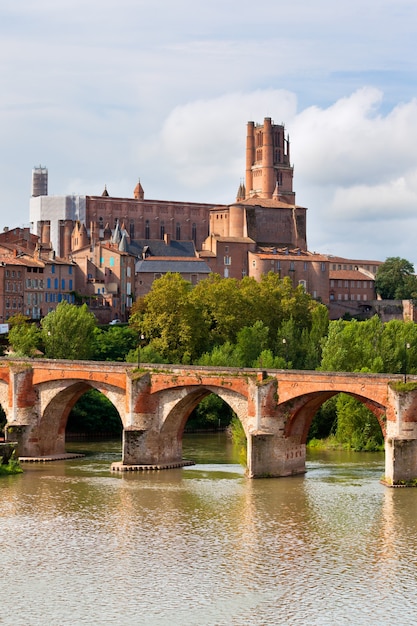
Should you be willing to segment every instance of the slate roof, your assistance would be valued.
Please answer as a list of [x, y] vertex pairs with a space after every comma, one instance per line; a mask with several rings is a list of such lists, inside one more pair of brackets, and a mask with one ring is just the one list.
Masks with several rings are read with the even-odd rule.
[[183, 241], [171, 240], [169, 244], [167, 244], [162, 240], [152, 240], [144, 239], [142, 240], [134, 240], [127, 244], [127, 250], [130, 254], [141, 257], [145, 247], [146, 254], [152, 257], [196, 257], [196, 253], [194, 243], [191, 241]]
[[159, 258], [149, 257], [145, 260], [139, 260], [136, 265], [136, 271], [139, 273], [165, 273], [169, 272], [178, 273], [192, 273], [207, 274], [211, 273], [211, 269], [205, 261], [198, 259], [193, 260], [181, 258]]

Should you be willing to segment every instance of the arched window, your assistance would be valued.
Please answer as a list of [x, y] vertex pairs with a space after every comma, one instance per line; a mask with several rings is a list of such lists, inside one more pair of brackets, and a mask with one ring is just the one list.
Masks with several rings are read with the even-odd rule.
[[181, 226], [179, 222], [177, 222], [176, 225], [176, 240], [178, 240], [178, 242], [181, 238]]
[[146, 220], [145, 223], [145, 239], [150, 239], [150, 231], [149, 220]]
[[164, 221], [161, 221], [160, 224], [160, 238], [163, 239], [165, 234], [165, 226]]
[[195, 245], [196, 245], [197, 234], [197, 230], [196, 223], [193, 223], [192, 226], [192, 239]]

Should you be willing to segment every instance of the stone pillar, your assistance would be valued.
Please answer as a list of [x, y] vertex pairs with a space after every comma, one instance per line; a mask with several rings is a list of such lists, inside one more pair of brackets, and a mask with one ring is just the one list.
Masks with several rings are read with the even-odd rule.
[[6, 427], [6, 441], [16, 441], [18, 444], [17, 454], [20, 456], [35, 456], [39, 454], [38, 445], [38, 439], [36, 433], [38, 421], [38, 417], [36, 404], [37, 398], [33, 388], [32, 380], [33, 378], [33, 370], [31, 366], [27, 364], [10, 366], [10, 381], [9, 396], [11, 400], [11, 409], [9, 413], [9, 418]]
[[252, 478], [263, 477], [279, 477], [305, 473], [306, 446], [300, 442], [299, 437], [289, 437], [285, 435], [286, 408], [277, 406], [278, 391], [276, 378], [269, 378], [266, 372], [259, 372], [256, 381], [250, 386], [249, 419], [252, 426], [247, 437], [247, 475]]
[[417, 479], [417, 388], [413, 388], [412, 384], [408, 387], [401, 383], [391, 383], [388, 389], [388, 395], [385, 447], [385, 483], [391, 485], [409, 483]]
[[396, 485], [406, 483], [417, 480], [417, 439], [409, 439], [387, 438], [385, 442], [385, 482], [389, 485]]
[[149, 448], [147, 440], [148, 431], [144, 430], [125, 429], [123, 432], [122, 445], [122, 463], [126, 465], [143, 465], [155, 463], [157, 462]]
[[247, 473], [250, 478], [269, 477], [280, 477], [296, 475], [305, 473], [305, 468], [306, 448], [305, 444], [294, 443], [291, 439], [278, 434], [256, 432], [258, 433], [251, 433], [248, 438]]

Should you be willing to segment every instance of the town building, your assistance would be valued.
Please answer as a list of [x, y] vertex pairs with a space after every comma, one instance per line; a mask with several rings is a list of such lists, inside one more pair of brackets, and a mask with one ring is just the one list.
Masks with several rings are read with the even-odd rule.
[[18, 244], [0, 242], [0, 323], [4, 323], [11, 317], [17, 314], [23, 314], [34, 320], [40, 319], [55, 309], [62, 299], [74, 304], [75, 270], [76, 266], [73, 262], [55, 258], [53, 254], [43, 257], [39, 248], [32, 250], [23, 247]]
[[253, 277], [258, 281], [263, 274], [273, 271], [282, 277], [289, 276], [294, 286], [301, 285], [315, 298], [329, 306], [335, 312], [347, 307], [351, 310], [362, 310], [363, 304], [375, 298], [374, 281], [378, 261], [352, 261], [309, 252], [307, 245], [307, 208], [297, 205], [293, 182], [294, 169], [290, 159], [290, 142], [284, 126], [275, 124], [267, 116], [261, 125], [248, 121], [246, 135], [245, 179], [240, 183], [235, 201], [228, 205], [154, 200], [147, 200], [140, 180], [135, 186], [132, 198], [111, 197], [106, 186], [101, 196], [48, 196], [48, 171], [42, 166], [33, 169], [30, 214], [32, 236], [38, 236], [40, 249], [77, 264], [77, 291], [108, 315], [127, 319], [133, 300], [151, 290], [153, 280], [168, 272], [177, 272], [194, 284], [212, 272], [231, 278]]

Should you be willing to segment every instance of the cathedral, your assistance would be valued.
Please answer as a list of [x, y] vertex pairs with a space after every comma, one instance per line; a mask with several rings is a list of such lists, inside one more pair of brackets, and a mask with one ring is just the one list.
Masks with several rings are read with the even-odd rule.
[[[154, 279], [169, 271], [178, 271], [194, 284], [214, 271], [224, 277], [240, 279], [245, 276], [252, 276], [258, 280], [262, 275], [271, 271], [290, 278], [294, 286], [301, 285], [314, 297], [327, 304], [337, 295], [330, 290], [329, 273], [330, 264], [328, 256], [309, 252], [307, 246], [307, 208], [297, 205], [293, 184], [293, 166], [290, 159], [290, 142], [284, 126], [275, 124], [267, 116], [261, 125], [251, 121], [247, 123], [246, 142], [245, 177], [239, 185], [235, 201], [227, 205], [147, 199], [140, 180], [135, 186], [131, 198], [113, 197], [106, 187], [100, 196], [48, 196], [47, 169], [42, 167], [33, 169], [30, 208], [31, 232], [39, 237], [40, 248], [66, 260], [75, 261], [79, 269], [79, 290], [102, 296], [117, 307], [117, 316], [125, 318], [134, 299], [148, 291]], [[130, 276], [124, 275], [128, 267]], [[123, 260], [125, 254], [130, 261]]]

